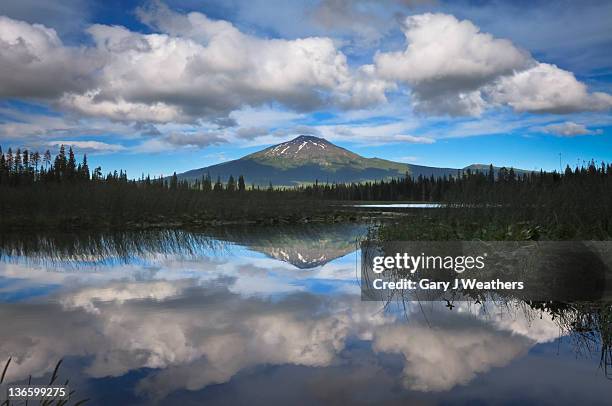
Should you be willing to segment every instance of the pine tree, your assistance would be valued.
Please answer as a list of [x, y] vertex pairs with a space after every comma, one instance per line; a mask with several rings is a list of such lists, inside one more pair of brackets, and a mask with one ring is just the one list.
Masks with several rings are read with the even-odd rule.
[[24, 149], [22, 153], [22, 161], [24, 169], [24, 171], [28, 172], [30, 168], [30, 157], [29, 153], [27, 149]]
[[22, 171], [22, 163], [21, 150], [18, 148], [15, 154], [14, 161], [14, 172], [16, 175], [20, 175]]
[[234, 178], [233, 175], [229, 175], [231, 176], [229, 177], [226, 190], [227, 190], [230, 192], [234, 192], [236, 189], [236, 183]]
[[86, 154], [84, 154], [82, 163], [81, 168], [79, 172], [79, 177], [84, 180], [89, 180], [90, 173], [87, 161], [87, 157]]
[[49, 150], [47, 149], [45, 153], [44, 152], [43, 162], [45, 166], [45, 169], [49, 169], [48, 168], [51, 163], [51, 154]]
[[214, 185], [213, 191], [218, 192], [222, 191], [223, 190], [223, 186], [222, 185], [220, 176], [218, 176], [217, 180]]
[[1, 146], [0, 147], [0, 184], [4, 184], [7, 183], [8, 179], [8, 172], [6, 166], [6, 161]]
[[241, 175], [240, 174], [238, 181], [238, 188], [239, 192], [243, 192], [246, 190], [244, 177]]
[[35, 169], [35, 174], [38, 174], [38, 169], [40, 162], [40, 155], [38, 151], [36, 151], [32, 156], [32, 163]]
[[102, 174], [102, 168], [99, 166], [95, 168], [93, 173], [92, 176], [92, 180], [97, 181], [102, 180], [103, 175]]
[[73, 179], [75, 178], [77, 174], [76, 166], [76, 161], [74, 153], [72, 147], [70, 147], [69, 150], [69, 156], [66, 168], [66, 172], [69, 179]]
[[210, 175], [210, 173], [207, 173], [202, 182], [202, 190], [205, 192], [210, 192], [212, 189], [212, 183]]
[[508, 178], [511, 182], [515, 180], [516, 178], [515, 172], [512, 166], [508, 172]]
[[57, 180], [63, 180], [66, 176], [67, 161], [65, 151], [65, 146], [62, 144], [60, 147], [59, 154], [56, 156], [54, 165], [53, 166], [55, 172], [55, 176]]
[[170, 183], [170, 189], [172, 190], [176, 190], [178, 187], [178, 180], [176, 172], [174, 172], [171, 178]]

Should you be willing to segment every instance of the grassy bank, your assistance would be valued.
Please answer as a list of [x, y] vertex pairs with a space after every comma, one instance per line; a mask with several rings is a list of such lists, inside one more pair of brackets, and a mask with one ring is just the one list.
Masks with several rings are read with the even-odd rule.
[[518, 204], [508, 203], [503, 206], [487, 207], [452, 206], [438, 209], [424, 210], [414, 210], [405, 215], [383, 225], [378, 231], [378, 238], [388, 241], [399, 240], [483, 240], [487, 241], [560, 240], [612, 240], [612, 218], [609, 212], [611, 207], [594, 204], [581, 205], [568, 201], [553, 201], [549, 204]]
[[133, 182], [88, 182], [82, 183], [34, 184], [22, 187], [0, 187], [0, 229], [62, 229], [115, 228], [130, 229], [134, 228], [179, 227], [187, 228], [223, 224], [270, 224], [324, 222], [355, 221], [361, 215], [348, 207], [334, 204], [334, 202], [282, 191], [225, 191], [205, 193], [197, 190], [144, 187]]

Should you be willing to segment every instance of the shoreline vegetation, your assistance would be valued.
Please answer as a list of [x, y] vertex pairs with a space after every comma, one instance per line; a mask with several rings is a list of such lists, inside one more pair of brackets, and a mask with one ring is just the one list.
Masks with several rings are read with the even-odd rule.
[[350, 184], [314, 184], [286, 187], [247, 185], [248, 180], [241, 176], [212, 180], [208, 175], [194, 182], [180, 181], [177, 176], [153, 178], [142, 175], [140, 179], [130, 180], [124, 171], [116, 171], [103, 175], [100, 166], [90, 171], [86, 155], [78, 163], [73, 151], [62, 146], [53, 160], [50, 151], [41, 154], [24, 150], [0, 152], [0, 230], [37, 230], [183, 228], [197, 228], [229, 224], [289, 224], [325, 222], [351, 222], [369, 220], [378, 215], [367, 209], [351, 206], [356, 203], [373, 202], [437, 202], [445, 204], [442, 208], [402, 210], [379, 228], [379, 237], [383, 239], [423, 240], [454, 239], [610, 239], [612, 235], [612, 164], [590, 162], [582, 167], [566, 168], [563, 173], [553, 172], [517, 173], [512, 169], [473, 171], [468, 170], [451, 177], [412, 178], [408, 174], [402, 178]]

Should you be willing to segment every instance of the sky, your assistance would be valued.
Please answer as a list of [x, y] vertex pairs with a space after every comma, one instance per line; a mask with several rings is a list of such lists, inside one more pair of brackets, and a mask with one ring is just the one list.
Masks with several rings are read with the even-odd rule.
[[126, 169], [130, 177], [166, 175], [231, 160], [303, 134], [319, 136], [362, 155], [422, 165], [460, 168], [475, 163], [549, 170], [590, 161], [612, 161], [612, 1], [543, 1], [341, 0], [107, 1], [63, 0], [48, 2], [32, 0], [5, 0], [0, 3], [0, 146], [55, 151], [60, 144], [72, 145], [78, 155], [86, 153], [91, 167], [101, 165], [104, 171]]

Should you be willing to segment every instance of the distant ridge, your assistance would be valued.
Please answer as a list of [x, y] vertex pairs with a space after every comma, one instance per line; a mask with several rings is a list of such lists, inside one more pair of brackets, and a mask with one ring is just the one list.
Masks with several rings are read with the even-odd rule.
[[185, 172], [178, 175], [178, 179], [197, 180], [209, 174], [214, 181], [219, 177], [225, 182], [231, 174], [235, 177], [243, 175], [247, 184], [289, 186], [314, 183], [343, 183], [372, 181], [402, 177], [407, 174], [415, 178], [419, 176], [429, 177], [456, 176], [466, 169], [488, 172], [488, 165], [471, 165], [465, 168], [439, 168], [396, 162], [378, 158], [366, 158], [334, 144], [322, 138], [308, 135], [300, 135], [292, 140], [274, 145], [236, 160], [226, 162]]

